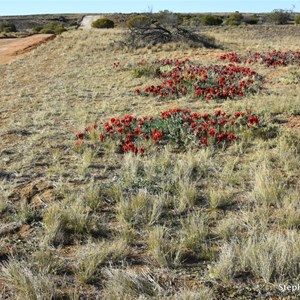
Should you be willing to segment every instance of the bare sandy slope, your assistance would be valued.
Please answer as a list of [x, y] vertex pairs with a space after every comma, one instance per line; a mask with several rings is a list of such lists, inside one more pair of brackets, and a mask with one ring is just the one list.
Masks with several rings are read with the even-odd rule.
[[103, 18], [103, 15], [88, 15], [83, 18], [80, 26], [79, 29], [89, 29], [93, 28], [91, 26], [92, 22], [96, 21], [98, 19]]
[[39, 35], [34, 35], [24, 38], [16, 38], [0, 39], [0, 65], [3, 65], [8, 63], [16, 59], [16, 57], [29, 51], [34, 49], [40, 45], [41, 44], [49, 40], [51, 40], [56, 36], [52, 34], [37, 34]]

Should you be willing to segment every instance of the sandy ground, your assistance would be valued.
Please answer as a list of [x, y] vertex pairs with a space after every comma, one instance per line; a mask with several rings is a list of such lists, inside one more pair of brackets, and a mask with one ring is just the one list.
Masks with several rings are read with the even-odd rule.
[[[36, 48], [41, 44], [49, 40], [51, 40], [56, 36], [51, 34], [37, 34], [39, 35], [34, 35], [24, 38], [14, 38], [0, 39], [0, 65], [4, 65], [9, 63], [13, 61], [18, 57]], [[91, 24], [96, 20], [103, 17], [103, 15], [89, 15], [84, 17], [79, 28], [80, 29], [91, 29]]]
[[88, 15], [83, 18], [80, 26], [79, 29], [89, 29], [93, 28], [91, 26], [92, 22], [96, 21], [96, 20], [104, 17], [101, 15]]
[[16, 38], [0, 39], [0, 65], [3, 65], [9, 63], [14, 60], [16, 59], [16, 57], [21, 55], [29, 51], [34, 49], [44, 42], [54, 39], [55, 35], [51, 34], [37, 34], [39, 35], [34, 35], [24, 38]]

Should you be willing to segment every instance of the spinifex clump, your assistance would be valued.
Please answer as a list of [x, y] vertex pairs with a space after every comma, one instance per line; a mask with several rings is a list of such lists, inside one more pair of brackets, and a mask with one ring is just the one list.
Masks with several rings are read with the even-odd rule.
[[230, 98], [240, 98], [249, 94], [254, 94], [260, 91], [263, 86], [263, 77], [249, 68], [232, 65], [215, 65], [205, 66], [192, 64], [189, 59], [179, 60], [164, 59], [153, 62], [158, 65], [157, 74], [162, 80], [161, 84], [157, 85], [150, 85], [143, 89], [136, 89], [136, 93], [140, 95], [147, 96], [151, 95], [158, 96], [162, 98], [169, 97], [179, 97], [183, 95], [193, 95], [194, 97], [206, 100], [224, 100]]
[[284, 51], [274, 50], [271, 52], [256, 52], [248, 51], [245, 55], [241, 55], [235, 52], [230, 52], [220, 56], [220, 59], [226, 61], [237, 63], [252, 64], [260, 64], [264, 65], [268, 67], [274, 67], [281, 66], [296, 65], [300, 66], [300, 51]]
[[130, 115], [126, 115], [122, 118], [112, 118], [107, 122], [100, 126], [96, 125], [86, 127], [84, 131], [76, 134], [77, 140], [77, 145], [90, 144], [95, 145], [113, 141], [117, 144], [120, 153], [131, 152], [143, 154], [146, 146], [150, 143], [160, 146], [171, 143], [184, 147], [191, 144], [197, 147], [204, 147], [210, 144], [220, 144], [229, 143], [235, 140], [241, 130], [254, 128], [259, 125], [259, 118], [249, 110], [242, 112], [235, 112], [232, 114], [227, 114], [217, 109], [213, 114], [192, 112], [187, 109], [176, 108], [161, 112], [159, 116], [155, 117], [151, 116], [137, 117]]

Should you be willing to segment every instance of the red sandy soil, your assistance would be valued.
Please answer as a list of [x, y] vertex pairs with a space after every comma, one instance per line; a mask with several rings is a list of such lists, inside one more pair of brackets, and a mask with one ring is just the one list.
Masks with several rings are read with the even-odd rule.
[[296, 130], [300, 130], [300, 116], [290, 115], [288, 115], [287, 118], [288, 118], [288, 122], [285, 124], [284, 125], [291, 128]]
[[55, 35], [51, 34], [36, 34], [38, 35], [33, 35], [28, 37], [22, 38], [14, 38], [0, 39], [0, 65], [3, 65], [9, 63], [13, 61], [19, 56], [24, 54], [36, 48], [43, 43], [44, 43], [55, 38]]

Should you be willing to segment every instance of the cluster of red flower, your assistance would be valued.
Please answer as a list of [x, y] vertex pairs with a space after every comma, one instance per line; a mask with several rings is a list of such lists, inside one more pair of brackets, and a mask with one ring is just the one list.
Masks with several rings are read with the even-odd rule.
[[236, 133], [243, 128], [251, 128], [259, 124], [259, 120], [257, 116], [253, 114], [248, 110], [244, 112], [236, 112], [231, 115], [217, 109], [213, 114], [192, 112], [187, 109], [176, 108], [163, 111], [158, 117], [146, 116], [140, 118], [130, 115], [126, 115], [122, 118], [111, 118], [109, 122], [105, 122], [101, 130], [96, 124], [86, 127], [84, 132], [80, 132], [76, 134], [77, 140], [77, 144], [82, 144], [85, 140], [90, 141], [92, 136], [97, 136], [100, 143], [111, 140], [117, 141], [122, 153], [129, 152], [139, 153], [143, 154], [145, 151], [143, 144], [146, 140], [151, 140], [158, 145], [167, 142], [184, 143], [193, 141], [194, 144], [203, 145], [208, 145], [208, 143], [233, 142], [236, 138]]
[[208, 100], [215, 99], [223, 99], [241, 97], [250, 93], [255, 93], [262, 89], [263, 79], [261, 75], [251, 69], [234, 65], [222, 66], [224, 65], [214, 65], [208, 66], [194, 65], [190, 63], [189, 59], [179, 60], [177, 59], [173, 60], [168, 59], [156, 61], [154, 63], [164, 66], [169, 65], [174, 66], [170, 71], [164, 72], [161, 68], [160, 76], [164, 81], [158, 85], [150, 85], [143, 90], [139, 89], [136, 89], [136, 93], [140, 95], [147, 96], [151, 95], [163, 97], [168, 97], [170, 96], [177, 97], [191, 93], [196, 97]]
[[221, 61], [222, 60], [236, 63], [253, 64], [257, 63], [265, 65], [268, 67], [272, 67], [292, 65], [300, 65], [300, 51], [280, 51], [274, 50], [270, 52], [255, 52], [249, 51], [244, 55], [240, 55], [235, 52], [230, 52], [220, 56]]

